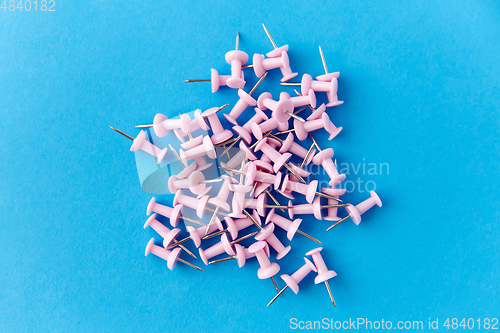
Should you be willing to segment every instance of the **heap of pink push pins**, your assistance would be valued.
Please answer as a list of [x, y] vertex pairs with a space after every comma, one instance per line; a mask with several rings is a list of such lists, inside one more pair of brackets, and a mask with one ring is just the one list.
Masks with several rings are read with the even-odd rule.
[[[178, 261], [202, 271], [202, 269], [179, 257], [182, 250], [197, 260], [196, 256], [182, 244], [188, 241], [196, 247], [204, 265], [235, 259], [239, 267], [243, 267], [247, 260], [256, 259], [260, 266], [257, 272], [258, 279], [271, 279], [277, 292], [268, 305], [272, 304], [287, 288], [298, 294], [300, 281], [311, 272], [316, 275], [314, 284], [325, 283], [332, 303], [336, 306], [328, 281], [338, 274], [328, 268], [321, 255], [322, 246], [305, 253], [304, 264], [297, 263], [298, 270], [280, 276], [285, 286], [280, 290], [274, 278], [283, 268], [272, 259], [280, 260], [290, 252], [297, 233], [321, 244], [317, 239], [300, 230], [300, 225], [306, 217], [335, 222], [325, 230], [330, 230], [350, 218], [358, 226], [362, 215], [375, 205], [383, 206], [378, 196], [373, 190], [368, 199], [356, 205], [344, 203], [341, 197], [346, 191], [338, 186], [347, 176], [338, 173], [333, 148], [321, 148], [313, 136], [314, 131], [326, 131], [332, 141], [343, 129], [335, 126], [329, 117], [328, 110], [343, 103], [337, 96], [339, 72], [329, 73], [321, 47], [319, 49], [325, 72], [314, 79], [306, 73], [298, 83], [287, 82], [297, 76], [290, 67], [287, 44], [278, 48], [264, 24], [264, 30], [275, 48], [265, 55], [254, 54], [250, 66], [248, 54], [238, 49], [239, 33], [236, 39], [236, 48], [225, 54], [228, 75], [220, 75], [215, 69], [211, 69], [211, 78], [204, 80], [186, 80], [185, 82], [210, 82], [213, 94], [221, 87], [236, 89], [239, 99], [228, 113], [221, 112], [227, 105], [194, 111], [193, 119], [187, 114], [180, 114], [179, 119], [170, 119], [162, 114], [155, 115], [152, 127], [157, 137], [163, 137], [172, 129], [182, 143], [178, 152], [170, 147], [158, 147], [146, 140], [146, 133], [142, 130], [135, 139], [127, 135], [133, 142], [131, 151], [142, 150], [154, 156], [159, 164], [170, 149], [185, 169], [168, 179], [168, 189], [175, 194], [172, 207], [160, 204], [153, 197], [147, 207], [148, 218], [144, 226], [153, 228], [163, 240], [161, 246], [154, 243], [154, 238], [147, 244], [145, 254], [151, 253], [165, 260], [169, 269], [173, 269]], [[252, 97], [268, 71], [282, 71], [281, 85], [299, 86], [302, 92], [293, 97], [284, 91], [274, 96], [268, 92]], [[311, 163], [322, 167], [330, 179], [327, 187], [318, 189], [318, 180], [305, 182], [310, 173], [305, 167]], [[227, 162], [221, 162], [216, 166], [225, 174], [217, 179], [206, 179], [203, 171], [215, 164], [215, 159], [227, 155]], [[245, 78], [247, 69], [260, 79], [252, 89], [245, 91]], [[186, 226], [188, 237], [178, 240], [181, 229], [177, 228], [180, 218], [201, 227]], [[208, 210], [210, 217], [208, 224], [181, 214], [191, 209], [202, 220]], [[211, 188], [206, 183], [221, 182], [219, 193], [213, 196], [207, 194]], [[328, 97], [328, 104], [316, 105], [316, 94], [324, 94]], [[220, 241], [211, 247], [204, 246], [204, 240], [220, 236]], [[304, 196], [306, 204], [293, 204], [294, 195]], [[222, 114], [233, 127], [224, 129], [219, 118]], [[172, 230], [157, 219], [158, 214], [169, 219]], [[287, 239], [279, 239], [274, 231], [278, 228], [284, 229]], [[254, 242], [248, 248], [238, 244], [241, 240], [253, 238]], [[238, 143], [240, 150], [234, 155], [229, 157], [229, 150]], [[313, 141], [311, 147], [304, 147], [302, 143], [307, 137]], [[293, 155], [303, 160], [301, 164], [290, 163]], [[281, 205], [275, 196], [289, 200], [287, 205]], [[305, 108], [311, 109], [310, 116], [299, 115]], [[224, 147], [223, 152], [217, 157], [216, 147]], [[243, 229], [258, 228], [241, 236]], [[242, 123], [243, 113], [251, 120]], [[198, 130], [211, 135], [195, 135]], [[341, 206], [347, 213], [338, 215]], [[222, 259], [211, 259], [226, 254]], [[321, 203], [321, 199], [328, 201], [326, 205]], [[270, 198], [275, 205], [267, 204]]]

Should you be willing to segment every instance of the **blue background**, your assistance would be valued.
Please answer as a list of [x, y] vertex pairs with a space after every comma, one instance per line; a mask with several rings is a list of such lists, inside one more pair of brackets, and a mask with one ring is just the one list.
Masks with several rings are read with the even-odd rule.
[[[287, 331], [290, 318], [301, 320], [365, 318], [372, 320], [422, 320], [427, 327], [427, 319], [466, 318], [500, 317], [500, 249], [499, 160], [500, 3], [496, 1], [326, 1], [255, 3], [247, 1], [117, 2], [56, 0], [56, 12], [0, 12], [0, 125], [1, 139], [0, 332], [95, 331]], [[325, 234], [329, 222], [307, 219], [301, 228], [324, 241], [324, 261], [339, 274], [330, 283], [338, 308], [333, 309], [324, 285], [314, 285], [312, 274], [303, 281], [298, 296], [288, 290], [271, 308], [265, 308], [273, 293], [271, 281], [257, 279], [255, 260], [239, 270], [233, 261], [204, 268], [203, 274], [180, 264], [171, 272], [159, 258], [144, 256], [144, 247], [155, 232], [142, 229], [149, 195], [140, 190], [129, 141], [108, 128], [110, 124], [136, 136], [135, 124], [151, 122], [155, 112], [170, 114], [236, 102], [236, 92], [226, 89], [211, 95], [209, 84], [185, 84], [180, 81], [189, 78], [208, 78], [211, 66], [227, 74], [223, 53], [233, 48], [237, 30], [241, 35], [240, 48], [251, 54], [268, 52], [272, 47], [260, 24], [265, 22], [278, 45], [289, 44], [292, 69], [300, 73], [323, 74], [317, 46], [322, 45], [330, 71], [340, 71], [339, 97], [345, 104], [329, 111], [334, 123], [345, 128], [331, 143], [341, 163], [389, 163], [389, 175], [348, 175], [349, 180], [374, 181], [385, 206], [371, 210], [358, 227], [349, 221]], [[301, 265], [302, 254], [316, 245], [299, 235], [291, 255], [280, 262], [283, 273], [291, 273]], [[279, 74], [273, 73], [257, 92], [275, 89]], [[366, 192], [345, 195], [354, 204], [368, 197]], [[247, 71], [248, 85], [255, 82], [251, 71]]]

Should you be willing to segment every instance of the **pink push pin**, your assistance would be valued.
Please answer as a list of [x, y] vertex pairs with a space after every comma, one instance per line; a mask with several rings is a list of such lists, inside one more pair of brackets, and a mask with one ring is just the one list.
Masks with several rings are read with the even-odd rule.
[[347, 211], [349, 215], [343, 218], [328, 228], [327, 231], [332, 229], [349, 218], [351, 218], [357, 226], [361, 221], [361, 215], [371, 208], [375, 205], [382, 206], [382, 203], [378, 195], [374, 191], [370, 191], [371, 197], [362, 202], [355, 206], [350, 204], [346, 207], [346, 211]]
[[[329, 195], [338, 199], [339, 197], [345, 193], [346, 189], [338, 188], [322, 188], [323, 193]], [[332, 221], [337, 221], [341, 218], [337, 216], [337, 212], [338, 208], [336, 207], [331, 207], [333, 208], [328, 208], [328, 215], [322, 218], [325, 220]], [[328, 204], [331, 205], [335, 205], [336, 201], [332, 199], [328, 198]]]
[[187, 179], [180, 179], [174, 175], [169, 177], [168, 184], [168, 188], [171, 193], [174, 193], [181, 189], [190, 189], [191, 192], [198, 195], [206, 191], [205, 177], [202, 172], [197, 170], [191, 173]]
[[233, 186], [234, 192], [232, 203], [232, 211], [229, 216], [236, 217], [241, 217], [243, 216], [242, 212], [244, 208], [244, 202], [246, 194], [251, 191], [252, 187], [253, 186], [248, 186], [240, 184]]
[[192, 162], [192, 163], [188, 165], [180, 172], [175, 176], [179, 179], [185, 179], [193, 172], [197, 169], [197, 164], [194, 162]]
[[280, 276], [286, 284], [286, 286], [278, 292], [278, 294], [269, 302], [267, 306], [270, 306], [289, 286], [295, 294], [297, 294], [299, 290], [298, 284], [312, 271], [317, 272], [315, 265], [311, 261], [304, 257], [305, 264], [294, 273], [290, 276], [286, 274]]
[[221, 187], [217, 196], [208, 200], [208, 203], [212, 205], [216, 206], [226, 211], [230, 211], [230, 207], [227, 201], [230, 191], [230, 187], [237, 182], [235, 179], [226, 175], [222, 175], [221, 177], [224, 181]]
[[274, 172], [276, 173], [280, 170], [283, 165], [288, 162], [292, 155], [288, 153], [281, 154], [273, 148], [268, 144], [267, 143], [267, 138], [263, 138], [255, 148], [255, 151], [261, 151], [270, 158], [273, 162], [274, 163], [273, 168]]
[[[191, 83], [194, 82], [211, 82], [212, 93], [214, 93], [222, 86], [227, 86], [227, 80], [231, 78], [231, 75], [219, 75], [219, 74], [216, 69], [211, 69], [211, 79], [195, 79], [183, 80], [183, 82]], [[237, 88], [243, 88], [245, 83], [243, 71], [241, 71], [241, 78], [244, 82], [240, 82], [240, 86]]]
[[304, 123], [294, 118], [294, 125], [295, 131], [297, 138], [301, 141], [305, 140], [310, 132], [323, 128], [331, 135], [327, 140], [331, 140], [339, 134], [343, 127], [336, 127], [331, 121], [327, 114], [323, 112], [321, 119], [311, 120]]
[[244, 200], [244, 208], [248, 208], [251, 209], [256, 210], [259, 215], [261, 216], [265, 216], [266, 210], [267, 201], [267, 197], [265, 193], [261, 193], [256, 199], [246, 198]]
[[262, 140], [263, 138], [263, 133], [265, 133], [273, 130], [279, 127], [279, 123], [277, 120], [273, 115], [271, 118], [265, 121], [260, 124], [256, 124], [256, 123], [251, 124], [251, 129], [252, 133], [257, 140]]
[[[269, 58], [279, 57], [282, 53], [283, 51], [288, 52], [288, 45], [280, 46], [282, 47], [277, 47], [277, 46], [274, 41], [269, 32], [264, 24], [262, 24], [265, 31], [268, 37], [273, 45], [274, 49], [265, 55]], [[280, 67], [283, 77], [281, 80], [282, 82], [287, 81], [293, 78], [299, 74], [297, 73], [292, 73], [292, 71], [289, 65], [288, 66]]]
[[132, 147], [131, 145], [130, 151], [136, 151], [140, 149], [144, 151], [157, 158], [157, 164], [160, 164], [167, 152], [167, 148], [161, 149], [157, 147], [153, 144], [146, 140], [146, 134], [142, 129], [135, 139], [121, 131], [111, 126], [110, 127], [114, 130], [132, 140], [133, 142]]
[[318, 283], [324, 282], [327, 288], [329, 295], [334, 307], [337, 307], [335, 302], [328, 283], [328, 280], [336, 276], [338, 274], [332, 270], [328, 270], [320, 252], [324, 248], [320, 247], [310, 251], [305, 254], [307, 255], [311, 255], [313, 259], [315, 265], [317, 269], [318, 274], [315, 279], [315, 284], [320, 284]]
[[338, 73], [332, 73], [317, 77], [323, 79], [317, 81], [312, 79], [312, 77], [308, 74], [303, 75], [301, 83], [280, 83], [281, 85], [294, 86], [301, 86], [301, 91], [303, 95], [308, 94], [310, 90], [317, 92], [327, 92], [329, 102], [326, 106], [331, 107], [343, 104], [343, 102], [338, 100], [337, 94], [338, 88]]
[[154, 131], [157, 136], [162, 137], [166, 136], [170, 130], [176, 129], [180, 129], [185, 132], [190, 132], [191, 128], [191, 119], [188, 114], [181, 114], [179, 119], [169, 119], [164, 115], [159, 113], [154, 116], [153, 127]]
[[255, 112], [255, 115], [247, 122], [242, 126], [237, 126], [233, 127], [233, 130], [248, 143], [252, 142], [251, 135], [251, 127], [253, 123], [257, 124], [257, 125], [263, 122], [264, 121], [269, 119], [267, 115], [262, 111], [258, 108], [254, 108]]
[[331, 180], [329, 183], [330, 186], [334, 186], [340, 183], [346, 178], [346, 174], [339, 174], [335, 165], [332, 159], [333, 155], [334, 157], [334, 152], [332, 148], [328, 148], [321, 151], [313, 158], [313, 163], [317, 165], [321, 164], [329, 176]]
[[157, 213], [170, 219], [170, 224], [174, 227], [176, 227], [178, 223], [181, 211], [183, 207], [184, 206], [180, 205], [174, 204], [174, 208], [169, 207], [155, 202], [155, 198], [153, 197], [150, 201], [147, 208], [147, 215], [150, 215], [152, 211], [153, 212]]
[[321, 242], [313, 237], [302, 231], [298, 229], [303, 219], [295, 219], [293, 222], [275, 213], [275, 209], [272, 209], [268, 215], [266, 219], [266, 224], [272, 222], [274, 223], [287, 232], [287, 238], [291, 241], [295, 234], [298, 233], [302, 235], [319, 244], [323, 244]]
[[238, 125], [237, 119], [248, 106], [254, 106], [258, 103], [254, 98], [250, 97], [255, 90], [260, 84], [266, 75], [263, 75], [258, 81], [250, 91], [248, 94], [243, 90], [241, 89], [238, 90], [238, 95], [240, 98], [233, 108], [229, 114], [224, 114], [224, 115], [228, 121], [235, 125]]
[[[178, 139], [182, 142], [184, 142], [187, 135], [196, 131], [201, 128], [205, 131], [211, 130], [210, 129], [204, 118], [200, 109], [198, 109], [194, 111], [194, 118], [191, 122], [191, 127], [189, 131], [185, 132], [181, 130], [174, 130], [174, 132]], [[228, 104], [224, 105], [226, 106], [224, 106], [220, 108], [225, 108]], [[186, 148], [184, 149], [188, 149], [190, 148]]]
[[260, 78], [268, 71], [273, 69], [282, 67], [287, 69], [289, 66], [289, 59], [286, 51], [282, 51], [281, 55], [279, 57], [265, 58], [264, 55], [258, 54], [254, 54], [252, 64], [253, 62], [253, 68], [256, 76]]
[[271, 263], [268, 258], [266, 254], [264, 249], [266, 248], [267, 243], [263, 241], [259, 241], [249, 246], [249, 252], [255, 254], [259, 263], [261, 267], [258, 270], [258, 275], [259, 279], [264, 279], [271, 278], [279, 272], [280, 266], [276, 263]]
[[220, 108], [215, 107], [207, 110], [203, 112], [203, 116], [207, 118], [210, 124], [213, 134], [211, 138], [213, 144], [218, 144], [228, 140], [234, 135], [230, 130], [223, 128], [217, 115], [218, 109]]
[[289, 98], [292, 102], [296, 108], [302, 106], [311, 105], [314, 109], [316, 106], [316, 96], [314, 92], [314, 90], [310, 89], [307, 91], [301, 96], [291, 97]]
[[257, 158], [255, 155], [243, 141], [240, 141], [239, 146], [239, 147], [241, 150], [241, 151], [245, 152], [246, 158], [247, 159], [251, 161], [253, 161], [257, 159]]
[[269, 192], [268, 190], [271, 185], [266, 183], [261, 183], [257, 185], [253, 194], [257, 196], [265, 192]]
[[326, 106], [323, 102], [317, 109], [313, 110], [312, 111], [311, 115], [307, 118], [305, 119], [308, 121], [314, 120], [322, 118], [323, 112], [324, 114], [326, 110]]
[[190, 236], [178, 242], [179, 243], [186, 241], [190, 238], [192, 240], [196, 248], [200, 247], [202, 238], [213, 233], [217, 230], [221, 231], [224, 230], [223, 226], [219, 218], [215, 216], [214, 222], [216, 223], [212, 223], [209, 228], [208, 233], [206, 233], [206, 226], [202, 226], [198, 228], [195, 228], [191, 226], [187, 226], [186, 229], [188, 232]]
[[314, 203], [307, 204], [295, 205], [295, 207], [291, 201], [289, 201], [288, 207], [293, 207], [288, 209], [289, 215], [292, 220], [295, 214], [301, 215], [304, 214], [313, 214], [316, 219], [318, 220], [322, 220], [321, 206], [320, 199], [319, 197], [316, 197], [313, 202]]
[[214, 159], [216, 158], [216, 152], [213, 144], [209, 136], [205, 136], [201, 145], [190, 149], [186, 151], [180, 149], [179, 154], [182, 161], [185, 166], [187, 161], [201, 157], [207, 155], [209, 158]]
[[[255, 257], [255, 253], [250, 253], [249, 249], [239, 244], [235, 244], [234, 247], [235, 247], [236, 255], [232, 258], [237, 259], [237, 260], [239, 268], [243, 267], [245, 264], [247, 259], [249, 259]], [[266, 242], [266, 247], [264, 248], [264, 252], [265, 252], [268, 258], [269, 258], [270, 254], [269, 247]]]
[[173, 202], [174, 205], [181, 204], [191, 208], [196, 211], [197, 215], [199, 218], [203, 218], [206, 208], [209, 197], [210, 196], [204, 196], [200, 199], [181, 194], [181, 190], [178, 190], [175, 195]]
[[[173, 242], [177, 242], [175, 238], [177, 237], [181, 230], [177, 228], [171, 230], [156, 219], [156, 213], [149, 217], [144, 225], [144, 229], [150, 226], [164, 239], [163, 243], [163, 247], [166, 248]], [[185, 251], [194, 258], [197, 259], [197, 257], [190, 251], [181, 244], [178, 246]]]
[[277, 253], [276, 259], [279, 260], [288, 254], [291, 249], [291, 246], [284, 246], [280, 240], [278, 239], [274, 233], [274, 223], [271, 222], [255, 236], [255, 239], [259, 241], [266, 241]]
[[225, 251], [228, 255], [233, 256], [236, 254], [232, 245], [228, 238], [227, 234], [223, 233], [221, 237], [221, 241], [205, 250], [201, 249], [200, 247], [199, 252], [201, 258], [205, 264], [206, 265], [208, 265], [208, 260], [213, 257], [223, 253]]
[[154, 238], [152, 238], [147, 245], [145, 252], [145, 256], [151, 253], [167, 261], [167, 267], [172, 271], [178, 261], [181, 262], [198, 270], [203, 271], [202, 269], [186, 261], [179, 257], [181, 249], [177, 248], [171, 251], [163, 248], [154, 244]]
[[258, 97], [257, 104], [260, 110], [264, 110], [268, 109], [272, 110], [272, 117], [276, 119], [278, 123], [282, 123], [287, 122], [290, 118], [294, 109], [294, 105], [292, 101], [287, 98], [281, 99], [281, 97], [279, 101], [272, 100], [272, 96], [269, 92], [265, 92]]
[[225, 59], [227, 63], [231, 65], [231, 78], [227, 79], [226, 83], [228, 87], [237, 89], [245, 85], [245, 81], [240, 77], [242, 76], [241, 72], [242, 72], [241, 68], [248, 60], [248, 56], [245, 52], [238, 50], [239, 44], [239, 33], [237, 33], [236, 42], [236, 46], [235, 50], [227, 52], [225, 55]]
[[263, 172], [258, 170], [256, 164], [252, 163], [247, 163], [245, 170], [246, 176], [245, 180], [245, 184], [248, 185], [255, 183], [255, 182], [273, 184], [275, 189], [279, 188], [281, 181], [281, 172], [279, 172], [274, 175], [269, 173]]
[[[253, 221], [248, 217], [241, 218], [237, 219], [232, 219], [231, 217], [227, 217], [223, 220], [225, 220], [227, 226], [227, 230], [228, 230], [233, 240], [237, 239], [239, 231], [240, 231], [251, 226], [255, 225]], [[254, 211], [252, 214], [253, 219], [256, 221], [259, 226], [262, 224], [259, 215]]]
[[306, 149], [299, 144], [295, 143], [294, 141], [294, 137], [292, 133], [289, 133], [287, 137], [283, 143], [281, 149], [278, 151], [281, 153], [290, 152], [297, 156], [298, 156], [304, 159], [307, 157], [304, 164], [307, 165], [311, 162], [313, 158], [316, 151], [314, 149], [311, 153]]
[[298, 182], [290, 181], [288, 175], [285, 175], [284, 179], [282, 184], [281, 191], [285, 193], [291, 191], [303, 194], [305, 196], [308, 203], [312, 203], [314, 199], [318, 183], [317, 179], [308, 184], [303, 184]]

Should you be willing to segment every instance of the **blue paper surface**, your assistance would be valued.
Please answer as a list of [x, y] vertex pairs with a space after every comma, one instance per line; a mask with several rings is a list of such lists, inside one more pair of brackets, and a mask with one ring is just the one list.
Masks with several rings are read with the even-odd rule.
[[[56, 1], [55, 12], [0, 9], [0, 69], [2, 156], [0, 163], [1, 213], [0, 254], [0, 332], [78, 332], [199, 331], [283, 332], [310, 321], [391, 320], [394, 329], [399, 321], [422, 321], [426, 332], [430, 321], [439, 320], [439, 331], [447, 331], [445, 321], [474, 319], [476, 332], [479, 318], [483, 331], [486, 318], [500, 318], [500, 204], [499, 199], [500, 100], [498, 96], [500, 72], [499, 1], [356, 2], [352, 1], [267, 2], [229, 1], [136, 2]], [[329, 111], [332, 121], [345, 129], [329, 143], [323, 133], [317, 138], [334, 149], [341, 170], [346, 168], [356, 190], [348, 196], [354, 204], [367, 198], [367, 182], [373, 181], [384, 205], [365, 214], [359, 227], [348, 221], [326, 234], [327, 222], [308, 218], [300, 228], [323, 241], [325, 263], [339, 274], [329, 282], [338, 307], [334, 310], [324, 285], [314, 285], [312, 274], [305, 278], [297, 295], [288, 289], [269, 309], [265, 306], [275, 293], [271, 281], [256, 278], [257, 262], [251, 260], [241, 270], [231, 261], [207, 267], [202, 273], [180, 264], [171, 272], [160, 258], [143, 256], [146, 244], [156, 232], [142, 229], [150, 196], [141, 190], [129, 141], [108, 128], [110, 124], [135, 137], [137, 124], [150, 123], [157, 112], [170, 115], [237, 102], [235, 90], [225, 89], [211, 95], [209, 83], [181, 83], [185, 79], [209, 78], [211, 67], [223, 74], [230, 72], [223, 54], [234, 47], [236, 31], [240, 32], [240, 49], [252, 53], [267, 53], [272, 47], [260, 24], [265, 22], [278, 46], [288, 43], [292, 70], [315, 75], [324, 74], [317, 47], [321, 44], [330, 71], [340, 71], [338, 98], [346, 103]], [[279, 262], [283, 273], [291, 274], [302, 265], [302, 254], [317, 246], [304, 237], [291, 243], [294, 253]], [[270, 73], [257, 92], [275, 91], [280, 72]], [[246, 76], [248, 88], [257, 81], [250, 70]], [[157, 200], [168, 203], [172, 196], [162, 196]]]

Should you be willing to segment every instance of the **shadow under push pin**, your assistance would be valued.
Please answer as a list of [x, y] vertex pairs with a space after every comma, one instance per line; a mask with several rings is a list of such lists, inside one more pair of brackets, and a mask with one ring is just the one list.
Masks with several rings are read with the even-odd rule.
[[[265, 25], [266, 24], [262, 24], [266, 34], [271, 42], [274, 48], [274, 50], [270, 51], [265, 55], [269, 58], [274, 58], [279, 56], [282, 55], [283, 51], [288, 52], [288, 45], [286, 45], [279, 47], [278, 48], [276, 44], [270, 33]], [[283, 77], [281, 80], [283, 82], [287, 81], [297, 76], [299, 74], [297, 73], [293, 73], [289, 65], [285, 67], [280, 67]]]
[[271, 278], [276, 289], [278, 289], [275, 280], [274, 282], [274, 277], [280, 270], [280, 266], [276, 263], [270, 261], [265, 251], [267, 244], [265, 241], [258, 241], [250, 246], [248, 249], [249, 252], [255, 254], [259, 263], [261, 267], [258, 270], [258, 279], [264, 279]]
[[[181, 230], [177, 228], [171, 230], [156, 219], [156, 213], [149, 217], [144, 225], [144, 230], [149, 226], [152, 228], [164, 239], [163, 243], [163, 247], [166, 248], [173, 242], [177, 242], [176, 238]], [[194, 258], [197, 259], [197, 257], [190, 251], [181, 244], [178, 246]]]
[[351, 218], [357, 226], [361, 221], [361, 215], [371, 208], [376, 205], [380, 207], [382, 206], [382, 202], [379, 197], [374, 191], [370, 191], [371, 197], [362, 202], [355, 206], [350, 204], [345, 208], [349, 215], [343, 218], [325, 230], [329, 231], [348, 219]]
[[200, 267], [196, 266], [183, 259], [179, 257], [181, 249], [177, 248], [171, 251], [163, 248], [154, 244], [154, 238], [152, 238], [147, 245], [145, 252], [145, 256], [151, 253], [167, 261], [167, 265], [170, 270], [174, 270], [173, 269], [178, 261], [183, 263], [200, 271], [204, 271]]
[[336, 276], [338, 274], [332, 270], [328, 270], [320, 252], [324, 248], [320, 247], [307, 252], [306, 255], [312, 256], [315, 265], [317, 269], [318, 274], [315, 279], [315, 284], [318, 284], [324, 282], [325, 284], [331, 300], [335, 308], [336, 304], [330, 289], [328, 282], [328, 280]]
[[296, 233], [300, 234], [321, 245], [323, 244], [318, 240], [304, 232], [298, 229], [303, 219], [296, 219], [293, 221], [291, 221], [282, 216], [275, 214], [275, 209], [272, 209], [266, 218], [266, 224], [272, 222], [287, 232], [287, 238], [291, 241]]
[[291, 246], [284, 246], [280, 240], [278, 239], [274, 233], [274, 227], [275, 229], [274, 223], [271, 222], [254, 237], [258, 241], [266, 241], [277, 253], [276, 259], [279, 260], [286, 256], [289, 252], [291, 250]]
[[280, 276], [286, 284], [286, 286], [278, 292], [278, 294], [269, 302], [267, 306], [270, 306], [289, 286], [295, 294], [298, 294], [299, 288], [298, 284], [312, 271], [317, 272], [315, 265], [311, 261], [304, 257], [305, 264], [294, 273], [290, 276], [291, 275], [284, 274]]
[[142, 129], [135, 139], [121, 131], [112, 126], [109, 126], [114, 130], [119, 133], [133, 141], [130, 151], [134, 152], [140, 149], [144, 151], [157, 158], [157, 164], [160, 164], [167, 152], [167, 148], [161, 149], [157, 147], [153, 144], [146, 140], [146, 134]]
[[[227, 80], [231, 78], [233, 76], [229, 75], [219, 75], [219, 74], [216, 69], [211, 69], [211, 78], [209, 79], [195, 79], [183, 80], [182, 82], [190, 83], [195, 82], [211, 82], [211, 85], [212, 93], [214, 93], [222, 86], [227, 86]], [[241, 85], [236, 88], [243, 88], [245, 84], [243, 71], [241, 71], [241, 79], [244, 80], [239, 82], [240, 84]]]
[[239, 33], [237, 33], [236, 40], [236, 45], [235, 50], [227, 52], [225, 55], [225, 59], [227, 63], [231, 65], [231, 77], [228, 79], [226, 81], [227, 86], [231, 88], [239, 88], [245, 85], [245, 81], [240, 77], [242, 76], [241, 72], [241, 67], [248, 61], [248, 57], [247, 53], [239, 50]]
[[229, 114], [224, 114], [225, 118], [234, 125], [238, 125], [237, 119], [243, 112], [248, 106], [253, 106], [257, 105], [257, 101], [253, 98], [251, 96], [256, 89], [267, 75], [267, 73], [262, 76], [250, 91], [251, 92], [247, 93], [242, 89], [238, 89], [238, 95], [240, 98], [233, 108]]

